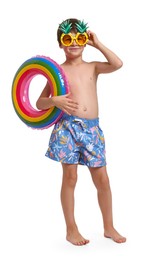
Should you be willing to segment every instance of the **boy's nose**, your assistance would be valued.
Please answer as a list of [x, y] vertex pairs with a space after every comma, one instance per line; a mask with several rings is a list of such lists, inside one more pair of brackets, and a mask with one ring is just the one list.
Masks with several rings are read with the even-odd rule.
[[73, 39], [72, 45], [77, 45], [76, 41], [77, 40]]

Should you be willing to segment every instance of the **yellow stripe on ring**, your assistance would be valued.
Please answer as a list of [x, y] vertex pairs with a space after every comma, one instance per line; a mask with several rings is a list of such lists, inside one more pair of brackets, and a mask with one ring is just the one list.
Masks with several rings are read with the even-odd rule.
[[[54, 107], [50, 108], [47, 112], [40, 116], [36, 117], [28, 116], [25, 114], [23, 112], [20, 108], [17, 101], [16, 93], [18, 82], [20, 78], [23, 74], [25, 72], [30, 69], [34, 69], [36, 68], [41, 70], [45, 72], [45, 73], [49, 76], [47, 77], [51, 79], [54, 93], [54, 96], [58, 95], [57, 94], [57, 90], [56, 83], [51, 73], [44, 67], [38, 64], [31, 64], [33, 65], [28, 65], [23, 68], [17, 75], [13, 84], [13, 88], [12, 93], [14, 104], [17, 111], [21, 116], [23, 118], [31, 122], [37, 122], [45, 119], [51, 114], [54, 109]], [[36, 76], [38, 74], [37, 72]]]

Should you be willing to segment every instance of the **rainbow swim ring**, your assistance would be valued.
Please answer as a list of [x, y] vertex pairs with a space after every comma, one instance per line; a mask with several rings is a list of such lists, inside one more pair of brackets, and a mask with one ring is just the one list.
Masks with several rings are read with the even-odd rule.
[[57, 108], [58, 107], [53, 107], [47, 110], [38, 110], [33, 107], [30, 103], [29, 96], [29, 88], [31, 80], [37, 75], [42, 75], [46, 77], [50, 85], [51, 92], [51, 96], [56, 96], [63, 95], [67, 94], [69, 90], [68, 85], [67, 79], [61, 67], [55, 61], [48, 57], [44, 56], [36, 56], [27, 60], [20, 66], [15, 75], [13, 80], [12, 87], [12, 100], [14, 108], [19, 118], [28, 126], [35, 129], [44, 129], [49, 127], [56, 123], [63, 115], [63, 111]]

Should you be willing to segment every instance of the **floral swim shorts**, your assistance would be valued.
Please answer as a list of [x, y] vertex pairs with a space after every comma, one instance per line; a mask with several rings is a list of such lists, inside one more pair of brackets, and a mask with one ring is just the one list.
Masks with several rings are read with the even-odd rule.
[[76, 116], [71, 116], [64, 114], [60, 120], [56, 123], [50, 137], [48, 149], [45, 155], [51, 159], [58, 161], [62, 163], [73, 164], [80, 164], [85, 165], [89, 167], [100, 167], [106, 165], [105, 150], [105, 141], [103, 132], [99, 126], [99, 118], [94, 119], [90, 119], [80, 118]]

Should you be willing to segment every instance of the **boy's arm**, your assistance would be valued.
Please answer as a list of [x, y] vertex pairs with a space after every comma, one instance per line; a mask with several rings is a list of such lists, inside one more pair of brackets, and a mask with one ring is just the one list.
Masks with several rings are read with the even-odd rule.
[[114, 71], [122, 67], [123, 63], [119, 57], [113, 52], [100, 42], [97, 37], [96, 34], [90, 31], [88, 31], [89, 38], [88, 45], [90, 45], [96, 48], [104, 55], [107, 60], [107, 62], [96, 62], [96, 69], [98, 74], [101, 73], [109, 73]]
[[38, 99], [36, 103], [36, 107], [41, 110], [42, 109], [44, 110], [49, 108], [53, 106], [54, 106], [52, 102], [52, 100], [50, 96], [51, 94], [51, 90], [48, 82], [47, 81], [46, 85], [43, 90]]
[[72, 94], [70, 93], [69, 93], [65, 95], [55, 96], [51, 97], [51, 91], [48, 81], [47, 83], [39, 97], [36, 103], [36, 107], [40, 110], [45, 110], [55, 106], [63, 111], [68, 114], [71, 115], [71, 113], [76, 111], [78, 108], [78, 103], [74, 101], [69, 97]]

